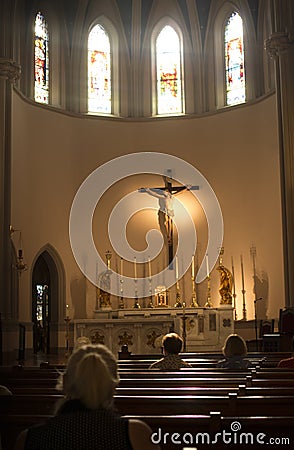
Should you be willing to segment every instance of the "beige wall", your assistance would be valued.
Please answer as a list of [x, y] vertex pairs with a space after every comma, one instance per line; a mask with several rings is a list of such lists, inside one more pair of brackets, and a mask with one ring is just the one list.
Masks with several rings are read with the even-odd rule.
[[[87, 117], [74, 117], [51, 110], [36, 104], [30, 104], [14, 92], [13, 105], [13, 164], [12, 223], [15, 228], [22, 230], [24, 254], [29, 270], [20, 276], [20, 320], [29, 321], [31, 313], [31, 280], [33, 263], [42, 248], [48, 243], [55, 248], [64, 265], [66, 277], [66, 301], [70, 306], [70, 312], [73, 317], [92, 317], [95, 301], [95, 292], [89, 283], [85, 286], [84, 278], [75, 262], [69, 243], [68, 229], [69, 213], [74, 196], [82, 181], [97, 167], [115, 157], [134, 152], [156, 151], [178, 156], [193, 164], [207, 179], [216, 193], [222, 209], [225, 229], [224, 244], [225, 249], [224, 264], [231, 268], [231, 257], [234, 257], [238, 319], [242, 318], [242, 304], [240, 262], [240, 255], [243, 254], [248, 319], [253, 318], [253, 294], [252, 262], [249, 249], [253, 243], [257, 250], [256, 260], [257, 275], [263, 281], [258, 289], [264, 298], [258, 305], [259, 316], [277, 317], [279, 308], [284, 306], [281, 219], [278, 146], [275, 106], [275, 96], [268, 97], [258, 102], [226, 109], [215, 114], [198, 117], [134, 121]], [[195, 215], [196, 227], [200, 227], [199, 242], [200, 254], [205, 247], [206, 232], [203, 215], [200, 211], [200, 225]], [[212, 273], [212, 299], [215, 306], [219, 304], [218, 284], [220, 278], [215, 268]], [[108, 250], [104, 235], [95, 237], [102, 252]], [[206, 286], [203, 282], [199, 289], [199, 303], [204, 304]], [[138, 183], [142, 186], [149, 181], [142, 176], [142, 180], [129, 180], [131, 189]], [[190, 295], [189, 279], [187, 275], [185, 289], [186, 296]], [[105, 204], [116, 200], [114, 189]], [[96, 221], [102, 217], [98, 207]], [[123, 187], [128, 191], [128, 179]], [[150, 223], [155, 219], [149, 216]], [[117, 260], [113, 257], [114, 266]]]

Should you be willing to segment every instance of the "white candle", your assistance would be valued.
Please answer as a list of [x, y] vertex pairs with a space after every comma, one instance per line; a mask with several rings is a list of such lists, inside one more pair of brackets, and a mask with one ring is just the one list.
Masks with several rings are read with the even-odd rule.
[[206, 265], [207, 273], [207, 277], [209, 277], [209, 267], [208, 254], [206, 254]]
[[137, 278], [137, 268], [136, 257], [134, 257], [134, 275], [135, 281]]
[[120, 272], [122, 278], [123, 275], [123, 258], [121, 258], [120, 263]]
[[194, 260], [194, 254], [192, 257], [191, 271], [192, 273], [192, 277], [193, 279], [195, 275]]
[[175, 263], [176, 278], [177, 281], [178, 279], [178, 256], [176, 256]]
[[150, 279], [152, 275], [151, 272], [151, 264], [150, 257], [148, 257], [148, 267], [149, 273], [149, 277]]

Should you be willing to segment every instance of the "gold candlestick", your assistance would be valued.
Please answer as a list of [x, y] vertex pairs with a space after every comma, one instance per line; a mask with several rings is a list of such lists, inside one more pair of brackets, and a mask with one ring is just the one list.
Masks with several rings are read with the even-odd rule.
[[242, 320], [247, 320], [247, 314], [246, 303], [246, 299], [245, 295], [246, 293], [244, 281], [244, 274], [243, 259], [241, 254], [241, 268], [242, 286], [242, 290], [241, 290], [243, 298], [243, 315]]
[[235, 279], [234, 268], [233, 257], [231, 258], [232, 268], [232, 280], [233, 294], [232, 292], [233, 300], [234, 316], [234, 320], [237, 320], [236, 300], [236, 296], [235, 283]]
[[140, 309], [141, 307], [138, 301], [137, 286], [137, 279], [134, 280], [135, 284], [135, 299], [133, 307], [135, 309]]
[[149, 282], [149, 302], [147, 307], [150, 308], [154, 308], [153, 300], [152, 291], [152, 280], [150, 277]]
[[179, 283], [177, 280], [176, 295], [176, 302], [174, 306], [175, 307], [177, 308], [182, 307], [181, 296], [179, 285]]
[[209, 308], [212, 307], [211, 298], [211, 294], [210, 279], [210, 275], [208, 275], [207, 278], [207, 300], [204, 306]]
[[184, 301], [183, 303], [183, 315], [181, 316], [182, 322], [182, 331], [183, 347], [183, 351], [186, 352], [186, 342], [187, 338], [186, 331], [186, 322], [187, 318], [185, 309], [186, 305]]
[[108, 250], [105, 254], [107, 262], [107, 270], [110, 270], [111, 269], [110, 262], [110, 261], [112, 257], [112, 253]]
[[64, 319], [66, 325], [65, 342], [66, 351], [65, 353], [65, 357], [69, 357], [70, 353], [69, 348], [69, 325], [71, 320], [69, 316], [67, 315]]
[[120, 263], [120, 276], [121, 274], [120, 283], [120, 294], [119, 305], [119, 309], [124, 309], [125, 305], [124, 303], [123, 292], [123, 258], [121, 258]]
[[191, 307], [199, 307], [199, 305], [197, 299], [195, 283], [195, 267], [194, 254], [192, 258], [191, 272], [192, 290], [192, 296]]

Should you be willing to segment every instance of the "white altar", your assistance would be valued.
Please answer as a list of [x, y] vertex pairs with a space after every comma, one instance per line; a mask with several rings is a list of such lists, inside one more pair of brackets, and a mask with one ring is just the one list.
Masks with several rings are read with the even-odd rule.
[[234, 332], [233, 307], [222, 306], [218, 308], [186, 308], [184, 312], [182, 308], [158, 308], [126, 309], [104, 309], [94, 310], [94, 319], [80, 319], [74, 320], [74, 340], [81, 336], [89, 337], [92, 342], [105, 344], [116, 354], [120, 351], [122, 345], [127, 344], [130, 352], [134, 354], [156, 354], [161, 353], [161, 340], [164, 334], [174, 331], [183, 337], [183, 317], [185, 317], [186, 339], [186, 352], [205, 352], [221, 350], [227, 336]]

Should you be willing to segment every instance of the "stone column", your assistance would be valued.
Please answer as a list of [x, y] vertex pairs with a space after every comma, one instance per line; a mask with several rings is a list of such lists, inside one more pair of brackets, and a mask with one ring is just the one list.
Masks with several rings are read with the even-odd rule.
[[0, 290], [1, 294], [0, 299], [0, 310], [4, 319], [11, 319], [11, 250], [10, 233], [9, 229], [11, 218], [11, 129], [12, 97], [12, 91], [13, 85], [20, 75], [20, 66], [8, 58], [0, 58], [0, 250]]
[[294, 21], [294, 10], [292, 1], [274, 1], [274, 32], [266, 42], [266, 49], [271, 57], [275, 58], [276, 68], [276, 85], [277, 107], [279, 138], [280, 164], [281, 189], [282, 199], [282, 214], [284, 261], [285, 306], [294, 306], [294, 31], [293, 27]]

